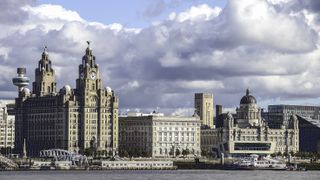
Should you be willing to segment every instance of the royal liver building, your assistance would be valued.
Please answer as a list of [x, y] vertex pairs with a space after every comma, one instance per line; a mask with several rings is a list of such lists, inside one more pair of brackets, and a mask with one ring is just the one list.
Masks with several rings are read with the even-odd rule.
[[104, 88], [101, 81], [99, 67], [93, 54], [88, 41], [88, 46], [82, 59], [82, 62], [79, 66], [79, 75], [76, 81], [76, 88], [74, 89], [67, 85], [58, 91], [56, 89], [55, 72], [48, 54], [45, 48], [41, 58], [35, 71], [35, 79], [31, 92], [27, 87], [29, 79], [23, 75], [25, 74], [25, 68], [18, 68], [18, 77], [13, 79], [14, 84], [19, 87], [19, 96], [16, 100], [16, 127], [15, 132], [16, 137], [15, 146], [18, 153], [23, 153], [24, 141], [28, 155], [34, 156], [38, 156], [40, 150], [53, 149], [63, 149], [71, 151], [83, 153], [88, 150], [96, 152], [113, 154], [117, 153], [118, 147], [118, 98], [110, 87]]

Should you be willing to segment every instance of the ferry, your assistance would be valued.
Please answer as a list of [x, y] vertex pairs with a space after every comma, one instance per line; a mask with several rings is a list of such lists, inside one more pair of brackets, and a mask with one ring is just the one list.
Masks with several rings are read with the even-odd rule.
[[48, 161], [34, 161], [32, 165], [30, 166], [30, 170], [49, 170], [53, 167], [51, 165], [52, 163]]
[[69, 170], [71, 168], [72, 162], [70, 161], [55, 161], [55, 169], [58, 170]]
[[255, 154], [249, 157], [240, 159], [239, 161], [234, 162], [231, 166], [232, 169], [241, 170], [286, 170], [287, 168], [287, 166], [285, 162], [280, 160], [273, 159], [269, 157], [259, 157], [259, 155], [255, 155]]

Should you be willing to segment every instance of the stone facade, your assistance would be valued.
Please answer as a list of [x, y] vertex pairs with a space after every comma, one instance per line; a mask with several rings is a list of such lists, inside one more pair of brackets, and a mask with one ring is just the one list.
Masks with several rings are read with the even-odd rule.
[[218, 136], [217, 129], [201, 129], [201, 151], [205, 153], [210, 154], [216, 153], [213, 148], [214, 146], [214, 145], [218, 144]]
[[195, 99], [194, 103], [196, 112], [197, 113], [201, 120], [202, 126], [212, 128], [214, 127], [214, 115], [213, 94], [209, 93], [196, 93], [195, 95]]
[[10, 103], [14, 103], [14, 101], [1, 100], [0, 103], [0, 149], [3, 148], [8, 148], [12, 149], [14, 148], [15, 134], [15, 118], [13, 115], [9, 115], [7, 111], [7, 104]]
[[32, 91], [26, 88], [19, 88], [19, 96], [16, 100], [15, 115], [16, 113], [16, 139], [15, 144], [17, 153], [22, 153], [24, 139], [26, 143], [28, 155], [34, 156], [38, 156], [40, 150], [58, 148], [83, 153], [88, 149], [96, 151], [106, 151], [116, 153], [118, 149], [118, 98], [110, 87], [104, 88], [101, 81], [99, 68], [88, 42], [88, 46], [82, 59], [82, 62], [79, 66], [79, 76], [76, 82], [76, 88], [74, 89], [67, 85], [57, 92], [56, 90], [55, 73], [49, 55], [45, 49], [35, 71], [35, 80]]
[[169, 116], [160, 116], [156, 114], [149, 114], [151, 115], [146, 115], [122, 117], [119, 118], [119, 131], [120, 129], [119, 146], [121, 151], [125, 151], [130, 153], [133, 149], [137, 150], [141, 152], [143, 156], [152, 157], [160, 157], [158, 158], [171, 157], [176, 156], [176, 151], [180, 152], [181, 157], [183, 150], [189, 150], [189, 155], [195, 156], [193, 155], [199, 156], [201, 152], [200, 149], [200, 121], [199, 117], [191, 117]]
[[230, 113], [223, 115], [223, 126], [212, 131], [218, 139], [212, 146], [219, 155], [222, 152], [231, 155], [258, 154], [287, 153], [299, 151], [299, 126], [297, 116], [292, 116], [292, 124], [287, 127], [284, 125], [277, 129], [271, 129], [261, 116], [261, 109], [257, 105], [256, 99], [251, 95], [248, 89], [246, 94], [241, 100], [240, 107], [236, 109], [236, 113], [234, 116]]

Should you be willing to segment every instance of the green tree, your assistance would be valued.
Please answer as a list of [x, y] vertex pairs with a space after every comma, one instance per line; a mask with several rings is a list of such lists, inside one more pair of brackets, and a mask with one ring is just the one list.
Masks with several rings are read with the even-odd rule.
[[179, 149], [176, 149], [175, 155], [176, 155], [177, 158], [181, 153]]
[[136, 154], [135, 152], [135, 157], [141, 157], [142, 155], [142, 150], [140, 148], [136, 148], [136, 152], [135, 150]]
[[208, 153], [207, 157], [212, 158], [216, 157], [216, 153], [212, 151], [208, 151]]
[[172, 147], [169, 152], [169, 155], [173, 156], [174, 154], [174, 147]]
[[295, 156], [295, 153], [292, 151], [290, 151], [290, 155], [293, 156]]
[[113, 154], [112, 150], [109, 150], [108, 155], [109, 157], [113, 156]]
[[201, 156], [206, 157], [208, 156], [208, 151], [204, 149], [202, 150], [201, 151]]
[[147, 157], [148, 155], [149, 154], [145, 151], [142, 151], [142, 157]]
[[125, 150], [123, 152], [123, 157], [129, 157], [129, 153]]
[[277, 154], [277, 156], [282, 156], [282, 152], [281, 154], [280, 150]]
[[184, 157], [190, 154], [190, 153], [189, 149], [184, 149], [182, 152], [182, 154]]
[[301, 157], [301, 152], [299, 152], [297, 151], [294, 155], [294, 156], [299, 157]]
[[131, 147], [128, 151], [128, 153], [129, 157], [133, 157], [134, 151], [133, 147], [132, 149]]
[[97, 157], [101, 157], [102, 153], [101, 151], [96, 151], [96, 155]]
[[85, 155], [88, 156], [92, 156], [93, 155], [93, 151], [92, 148], [86, 148], [84, 152]]

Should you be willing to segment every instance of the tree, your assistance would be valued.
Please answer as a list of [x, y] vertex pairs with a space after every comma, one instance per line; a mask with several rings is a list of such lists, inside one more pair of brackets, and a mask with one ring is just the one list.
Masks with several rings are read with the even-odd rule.
[[125, 150], [123, 152], [123, 157], [129, 157], [129, 153]]
[[217, 152], [212, 151], [208, 151], [207, 157], [209, 157], [213, 158], [217, 156], [216, 153]]
[[184, 157], [188, 155], [189, 153], [190, 155], [190, 153], [189, 149], [184, 149], [182, 152], [182, 154]]
[[293, 156], [295, 156], [295, 153], [292, 151], [290, 151], [290, 155]]
[[282, 152], [281, 154], [280, 150], [277, 154], [277, 156], [282, 156]]
[[130, 148], [128, 151], [128, 155], [131, 157], [133, 157], [134, 152], [133, 148]]
[[96, 151], [96, 155], [97, 157], [101, 157], [102, 152], [100, 151]]
[[272, 152], [271, 157], [276, 157], [277, 155], [277, 153], [273, 153]]
[[142, 150], [139, 148], [135, 148], [135, 157], [141, 157], [142, 155]]
[[204, 149], [202, 150], [201, 151], [201, 156], [206, 157], [208, 156], [208, 151]]
[[88, 156], [92, 156], [93, 155], [93, 151], [92, 148], [86, 148], [84, 152], [85, 155]]
[[112, 150], [109, 150], [108, 154], [109, 158], [111, 156], [113, 156], [113, 154]]
[[5, 148], [4, 147], [0, 149], [0, 152], [3, 156], [5, 153]]
[[147, 157], [148, 155], [149, 154], [145, 151], [142, 151], [142, 157]]
[[181, 154], [180, 150], [178, 149], [176, 149], [175, 155], [178, 156]]
[[173, 156], [174, 154], [174, 147], [172, 147], [169, 152], [169, 155]]

